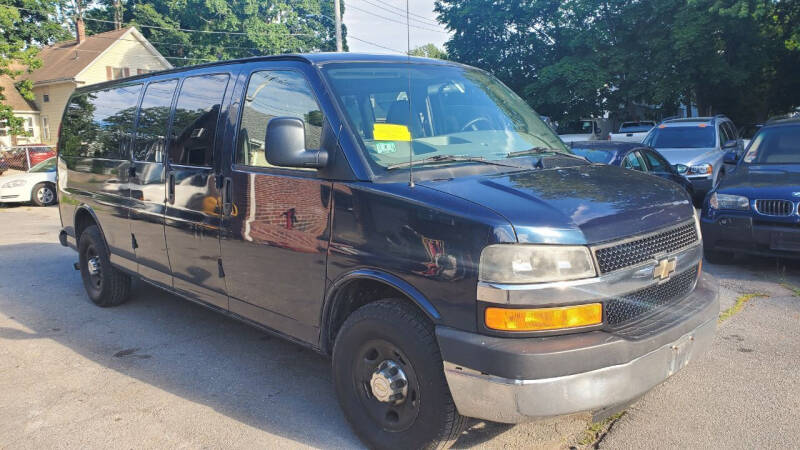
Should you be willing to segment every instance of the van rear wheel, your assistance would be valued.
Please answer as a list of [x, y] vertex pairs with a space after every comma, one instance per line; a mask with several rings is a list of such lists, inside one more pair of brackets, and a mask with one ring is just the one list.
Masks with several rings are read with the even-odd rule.
[[387, 449], [410, 448], [441, 448], [449, 446], [458, 438], [466, 423], [466, 419], [458, 413], [452, 399], [443, 371], [442, 361], [431, 322], [418, 310], [403, 300], [381, 300], [361, 307], [350, 315], [338, 333], [333, 352], [333, 377], [338, 399], [346, 417], [359, 438], [371, 448]]
[[91, 225], [82, 232], [79, 241], [79, 266], [85, 289], [92, 302], [101, 307], [115, 306], [124, 303], [128, 298], [130, 292], [131, 280], [130, 276], [113, 267], [110, 262], [108, 249], [97, 225]]

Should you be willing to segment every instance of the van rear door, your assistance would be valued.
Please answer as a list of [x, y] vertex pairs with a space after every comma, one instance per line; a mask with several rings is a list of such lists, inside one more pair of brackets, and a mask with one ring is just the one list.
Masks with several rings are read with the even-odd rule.
[[167, 198], [165, 213], [165, 232], [170, 264], [172, 271], [174, 288], [186, 296], [197, 299], [228, 310], [228, 304], [220, 258], [220, 244], [221, 202], [214, 163], [219, 157], [215, 151], [223, 133], [217, 131], [230, 77], [229, 73], [210, 73], [186, 77], [180, 86], [168, 139]]

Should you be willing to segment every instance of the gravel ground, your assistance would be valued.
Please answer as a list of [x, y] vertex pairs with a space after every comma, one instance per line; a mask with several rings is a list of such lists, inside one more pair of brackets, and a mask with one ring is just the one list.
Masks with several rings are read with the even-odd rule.
[[[132, 301], [118, 308], [103, 309], [93, 306], [86, 297], [78, 273], [71, 268], [77, 254], [57, 244], [58, 209], [21, 206], [0, 210], [0, 448], [289, 448], [306, 447], [351, 448], [360, 446], [338, 408], [331, 383], [329, 361], [314, 353], [150, 287], [136, 283]], [[800, 298], [778, 283], [800, 286], [800, 263], [786, 265], [773, 259], [743, 259], [731, 266], [705, 266], [721, 283], [723, 309], [731, 307], [742, 293], [764, 293], [770, 297], [750, 299], [740, 311], [721, 324], [712, 350], [631, 407], [601, 438], [598, 446], [612, 448], [668, 447], [705, 448], [795, 447], [794, 431], [800, 426], [800, 383], [795, 371], [800, 362]], [[565, 448], [580, 442], [591, 418], [589, 413], [512, 427], [475, 421], [455, 445], [459, 448]]]

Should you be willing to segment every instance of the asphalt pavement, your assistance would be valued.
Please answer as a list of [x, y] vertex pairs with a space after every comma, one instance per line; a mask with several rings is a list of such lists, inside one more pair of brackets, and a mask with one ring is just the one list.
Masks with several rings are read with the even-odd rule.
[[[58, 208], [0, 207], [0, 449], [53, 448], [352, 448], [362, 446], [350, 430], [336, 403], [327, 358], [139, 282], [135, 283], [131, 301], [117, 308], [96, 308], [85, 296], [79, 273], [72, 268], [76, 253], [57, 244]], [[791, 290], [800, 286], [800, 264], [770, 259], [743, 258], [728, 266], [703, 266], [721, 281], [723, 310], [732, 307], [743, 294], [761, 293], [720, 324], [712, 350], [639, 400], [608, 427], [594, 427], [588, 435], [590, 413], [514, 426], [475, 421], [455, 445], [459, 448], [559, 448], [596, 445], [603, 448], [714, 448], [797, 447], [796, 431], [800, 426], [800, 294]]]

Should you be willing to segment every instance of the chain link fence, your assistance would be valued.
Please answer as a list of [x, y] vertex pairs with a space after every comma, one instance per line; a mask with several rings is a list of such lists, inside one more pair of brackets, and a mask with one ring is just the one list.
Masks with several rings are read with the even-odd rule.
[[26, 171], [37, 164], [55, 156], [55, 151], [53, 147], [44, 145], [30, 145], [28, 146], [19, 146], [2, 149], [0, 149], [0, 175], [9, 170], [13, 170]]

